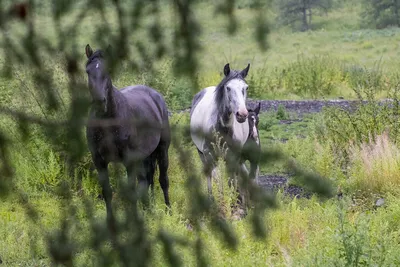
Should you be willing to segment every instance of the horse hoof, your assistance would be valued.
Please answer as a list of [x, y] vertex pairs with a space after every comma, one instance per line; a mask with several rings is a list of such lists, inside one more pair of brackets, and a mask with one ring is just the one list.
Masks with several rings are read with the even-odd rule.
[[169, 215], [171, 216], [172, 214], [172, 210], [171, 206], [168, 205], [165, 209], [165, 212]]
[[232, 215], [232, 219], [235, 220], [240, 220], [246, 217], [247, 213], [243, 208], [237, 208], [233, 213]]
[[189, 223], [187, 224], [186, 225], [186, 229], [190, 231], [193, 231], [193, 226]]

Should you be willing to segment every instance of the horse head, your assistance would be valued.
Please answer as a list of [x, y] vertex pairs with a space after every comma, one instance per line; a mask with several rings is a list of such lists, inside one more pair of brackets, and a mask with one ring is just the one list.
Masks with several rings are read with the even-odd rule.
[[86, 70], [88, 77], [88, 84], [93, 103], [97, 107], [104, 112], [107, 112], [107, 107], [108, 93], [112, 88], [112, 84], [110, 76], [108, 72], [106, 57], [112, 47], [109, 46], [106, 51], [98, 50], [94, 52], [93, 51], [89, 44], [87, 44], [85, 50], [86, 55], [88, 59], [86, 66]]
[[250, 138], [256, 141], [258, 140], [258, 129], [259, 119], [259, 115], [261, 103], [260, 101], [258, 105], [253, 111], [252, 109], [248, 109], [248, 114], [249, 132], [249, 138]]
[[221, 88], [226, 96], [227, 105], [226, 105], [229, 109], [229, 113], [233, 113], [239, 123], [244, 123], [248, 115], [248, 111], [246, 107], [246, 103], [247, 93], [248, 86], [245, 80], [249, 70], [250, 63], [246, 68], [239, 72], [230, 69], [228, 62], [224, 67], [224, 74], [227, 81], [223, 84], [223, 88]]

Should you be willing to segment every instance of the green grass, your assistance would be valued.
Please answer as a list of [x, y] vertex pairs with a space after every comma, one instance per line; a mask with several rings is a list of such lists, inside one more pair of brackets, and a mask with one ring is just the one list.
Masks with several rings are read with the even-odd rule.
[[[326, 16], [315, 16], [315, 30], [306, 33], [292, 32], [284, 28], [275, 28], [274, 13], [269, 14], [273, 31], [268, 37], [270, 48], [262, 54], [253, 38], [253, 16], [249, 8], [235, 9], [235, 15], [239, 23], [238, 34], [232, 37], [227, 33], [225, 18], [214, 14], [215, 7], [206, 2], [200, 2], [194, 12], [203, 30], [199, 38], [202, 49], [199, 59], [199, 67], [200, 86], [205, 87], [218, 83], [225, 63], [230, 61], [232, 68], [243, 69], [249, 61], [251, 65], [249, 80], [261, 81], [253, 84], [255, 88], [250, 88], [250, 95], [263, 98], [295, 99], [304, 98], [335, 98], [339, 96], [347, 98], [355, 98], [353, 87], [341, 72], [344, 67], [373, 68], [380, 60], [384, 75], [390, 82], [392, 75], [397, 74], [398, 64], [396, 60], [398, 54], [399, 28], [389, 28], [381, 30], [361, 29], [357, 17], [362, 8], [357, 4], [329, 12]], [[81, 54], [87, 42], [97, 49], [100, 45], [97, 40], [98, 35], [90, 25], [101, 17], [94, 12], [83, 20], [78, 28], [76, 39], [66, 40], [66, 51], [78, 48]], [[168, 57], [162, 60], [151, 59], [156, 63], [157, 75], [166, 79], [155, 81], [151, 84], [165, 91], [165, 83], [171, 84], [172, 94], [178, 95], [185, 91], [190, 92], [190, 83], [181, 81], [173, 81], [170, 61], [174, 57]], [[135, 44], [139, 41], [149, 48], [146, 52], [153, 52], [149, 37], [143, 32], [153, 21], [145, 18], [143, 31], [140, 30], [130, 37], [128, 45], [132, 50], [130, 58], [142, 67], [146, 64], [137, 55]], [[113, 81], [119, 87], [138, 82], [149, 82], [151, 75], [143, 77], [140, 73], [131, 74], [130, 66], [123, 66]], [[172, 7], [163, 2], [160, 21], [165, 30], [165, 39], [167, 43], [173, 35]], [[37, 27], [50, 41], [56, 40], [53, 24], [48, 16], [38, 16]], [[113, 9], [108, 11], [107, 24], [111, 27], [117, 26]], [[14, 37], [24, 32], [19, 23], [12, 23], [9, 29], [15, 32]], [[62, 23], [70, 26], [79, 10], [75, 10], [73, 14], [63, 19]], [[171, 107], [177, 106], [183, 99], [176, 97]], [[315, 80], [315, 76], [305, 77], [314, 71], [319, 79]], [[85, 58], [81, 56], [79, 64], [84, 65]], [[303, 82], [301, 90], [297, 90], [299, 82]], [[305, 76], [304, 81], [299, 80], [301, 76]], [[311, 81], [317, 81], [313, 88]], [[0, 86], [6, 87], [5, 80]], [[282, 72], [287, 73], [282, 78]]]
[[[356, 261], [356, 255], [360, 257], [359, 261], [364, 262], [388, 265], [398, 262], [398, 229], [400, 204], [397, 198], [388, 198], [386, 207], [374, 213], [366, 213], [352, 212], [348, 206], [349, 200], [343, 201], [346, 207], [340, 208], [337, 200], [331, 200], [322, 203], [316, 199], [306, 200], [289, 200], [278, 196], [280, 209], [268, 212], [268, 220], [263, 223], [269, 228], [267, 240], [252, 239], [248, 219], [231, 223], [239, 241], [239, 249], [234, 251], [223, 245], [220, 239], [208, 226], [204, 226], [201, 235], [204, 241], [205, 252], [212, 266], [250, 266], [268, 264], [283, 266], [289, 263], [304, 266], [332, 266], [336, 264], [345, 265], [347, 261]], [[31, 223], [18, 203], [10, 202], [2, 205], [0, 209], [1, 226], [0, 235], [3, 241], [0, 247], [0, 254], [5, 266], [49, 266], [46, 248], [43, 244], [45, 235], [60, 227], [60, 219], [64, 210], [57, 199], [43, 195], [39, 198], [29, 200], [41, 214], [40, 224]], [[185, 218], [176, 212], [171, 216], [166, 216], [159, 203], [153, 213], [144, 217], [151, 236], [155, 236], [159, 229], [171, 232], [175, 236], [195, 240], [193, 233], [186, 228]], [[88, 221], [82, 209], [75, 218], [77, 226], [74, 227], [71, 237], [75, 242], [84, 244], [83, 240], [88, 237]], [[96, 252], [89, 250], [78, 250], [76, 254], [75, 266], [86, 266], [96, 261]], [[195, 260], [190, 248], [181, 245], [178, 254], [186, 266], [195, 266]], [[152, 261], [154, 266], [164, 266], [166, 261], [161, 244], [155, 244]], [[104, 209], [102, 201], [98, 200], [94, 202], [97, 211], [94, 220], [99, 221], [104, 220]], [[75, 197], [72, 201], [79, 206], [80, 199]], [[180, 210], [179, 205], [174, 201], [174, 210]], [[104, 251], [108, 252], [109, 246], [105, 245]]]
[[[326, 177], [344, 190], [344, 199], [339, 201], [335, 198], [323, 201], [317, 198], [293, 200], [277, 193], [278, 210], [268, 210], [266, 219], [260, 223], [267, 228], [267, 238], [260, 240], [253, 237], [251, 215], [240, 221], [231, 220], [230, 205], [234, 201], [223, 172], [214, 187], [220, 210], [228, 219], [228, 224], [234, 231], [239, 242], [238, 250], [229, 249], [208, 223], [207, 216], [200, 235], [210, 266], [345, 266], [366, 265], [389, 266], [398, 265], [400, 205], [399, 197], [397, 135], [392, 133], [383, 150], [372, 146], [376, 154], [370, 155], [366, 138], [372, 132], [378, 136], [389, 123], [387, 112], [371, 113], [366, 109], [352, 117], [335, 117], [334, 112], [311, 116], [290, 124], [282, 123], [286, 119], [297, 119], [281, 108], [279, 112], [268, 112], [260, 114], [260, 135], [263, 148], [278, 148], [301, 165]], [[215, 85], [220, 81], [223, 66], [228, 61], [234, 69], [241, 69], [250, 61], [249, 94], [252, 98], [291, 99], [318, 98], [356, 98], [372, 88], [374, 98], [386, 97], [397, 84], [399, 28], [376, 30], [362, 28], [358, 16], [361, 9], [360, 4], [347, 4], [322, 16], [314, 16], [313, 32], [299, 33], [273, 24], [275, 15], [273, 11], [268, 14], [273, 25], [269, 40], [270, 49], [262, 54], [253, 38], [255, 17], [244, 0], [239, 2], [240, 8], [234, 10], [240, 25], [238, 35], [230, 36], [227, 32], [225, 18], [214, 14], [214, 6], [202, 0], [194, 10], [202, 28], [198, 81], [200, 87]], [[2, 117], [1, 127], [14, 142], [12, 158], [15, 168], [15, 191], [22, 192], [0, 200], [0, 258], [5, 266], [50, 266], [50, 256], [46, 242], [49, 235], [60, 229], [65, 218], [71, 225], [67, 237], [77, 245], [75, 266], [92, 266], [103, 255], [114, 257], [108, 243], [103, 245], [100, 251], [89, 250], [87, 240], [93, 237], [92, 225], [102, 225], [105, 219], [104, 201], [96, 198], [100, 191], [97, 182], [96, 173], [90, 171], [90, 157], [87, 152], [72, 176], [67, 175], [61, 153], [48, 144], [42, 133], [35, 127], [29, 128], [29, 143], [20, 143], [16, 122]], [[161, 229], [166, 230], [179, 240], [186, 238], [187, 242], [178, 243], [176, 250], [185, 267], [197, 265], [193, 246], [198, 234], [187, 228], [191, 204], [187, 189], [188, 179], [175, 148], [170, 149], [170, 193], [173, 211], [172, 215], [165, 215], [160, 185], [156, 181], [155, 204], [151, 212], [144, 212], [144, 221], [154, 246], [152, 266], [165, 266], [167, 259], [163, 246], [156, 238]], [[46, 116], [60, 120], [66, 118], [70, 95], [64, 63], [57, 54], [45, 59], [45, 67], [53, 69], [53, 79], [57, 81], [56, 91], [63, 108], [50, 115], [37, 105], [43, 103], [43, 91], [32, 78], [35, 71], [16, 64], [13, 78], [0, 78], [0, 103], [25, 111], [31, 115]], [[156, 62], [154, 74], [145, 69], [134, 71], [124, 62], [112, 80], [117, 87], [140, 83], [151, 85], [163, 94], [171, 111], [190, 106], [192, 91], [190, 80], [173, 75], [173, 56]], [[83, 66], [86, 60], [82, 52], [87, 43], [98, 49], [97, 34], [92, 25], [102, 20], [95, 11], [80, 23], [76, 39], [68, 39], [65, 44], [66, 52], [74, 49], [74, 42], [79, 48], [79, 66]], [[129, 58], [138, 60], [138, 65], [145, 66], [134, 45], [140, 40], [151, 51], [150, 39], [144, 31], [139, 30], [127, 39], [132, 52]], [[36, 28], [53, 43], [57, 41], [51, 18], [43, 15], [36, 17]], [[169, 41], [173, 33], [173, 16], [170, 6], [163, 3], [163, 13], [159, 17], [166, 31], [165, 38]], [[261, 173], [279, 173], [287, 171], [287, 162], [279, 161], [261, 165]], [[118, 165], [113, 165], [111, 181], [114, 188], [122, 187], [126, 172]], [[189, 138], [182, 135], [186, 148], [195, 156], [193, 173], [199, 172], [201, 165]], [[15, 41], [27, 31], [17, 22], [10, 22], [11, 38]], [[170, 124], [186, 126], [190, 118], [186, 114], [172, 116]], [[116, 24], [115, 10], [111, 9], [107, 14], [107, 23], [113, 28]], [[350, 138], [342, 140], [329, 129], [344, 129]], [[79, 10], [63, 19], [63, 25], [73, 25]], [[385, 207], [374, 210], [373, 204], [377, 197], [385, 197]], [[69, 201], [60, 191], [67, 182], [72, 196]], [[347, 155], [350, 139], [357, 141], [359, 146], [353, 147], [350, 161]], [[114, 202], [121, 215], [124, 206], [117, 194]], [[84, 200], [88, 201], [94, 211], [93, 219], [85, 209]], [[82, 177], [82, 191], [76, 191], [76, 177]], [[34, 221], [30, 215], [30, 205], [37, 213], [38, 219]], [[148, 28], [153, 21], [145, 19], [143, 25]], [[367, 127], [351, 128], [368, 121]], [[206, 182], [203, 178], [201, 190], [206, 191]], [[86, 79], [83, 69], [79, 79]], [[373, 121], [375, 114], [379, 114], [377, 123]], [[355, 138], [358, 130], [362, 138]], [[56, 147], [62, 151], [62, 144]]]

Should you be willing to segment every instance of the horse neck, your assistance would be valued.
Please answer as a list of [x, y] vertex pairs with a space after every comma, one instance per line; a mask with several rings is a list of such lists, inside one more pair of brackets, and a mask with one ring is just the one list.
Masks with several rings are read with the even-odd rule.
[[117, 111], [122, 100], [122, 94], [111, 84], [109, 89], [107, 91], [107, 99], [106, 104], [107, 102], [106, 115], [108, 117], [116, 117], [117, 115]]
[[229, 115], [229, 111], [225, 108], [221, 106], [219, 106], [218, 109], [218, 113], [217, 130], [222, 136], [229, 139], [232, 137], [233, 133], [233, 115], [231, 112]]
[[229, 109], [229, 103], [226, 103], [226, 96], [224, 95], [217, 97], [216, 96], [217, 105], [218, 123], [221, 124], [222, 127], [227, 128], [232, 128], [232, 113]]
[[226, 111], [224, 112], [220, 112], [218, 116], [219, 120], [219, 121], [224, 128], [232, 129], [233, 125], [233, 114]]

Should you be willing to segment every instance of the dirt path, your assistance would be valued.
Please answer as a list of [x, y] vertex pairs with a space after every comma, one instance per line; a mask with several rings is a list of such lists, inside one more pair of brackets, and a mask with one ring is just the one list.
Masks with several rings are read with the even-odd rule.
[[[345, 110], [352, 111], [356, 109], [358, 105], [366, 103], [368, 101], [348, 100], [339, 99], [335, 100], [261, 100], [247, 99], [247, 104], [248, 108], [254, 109], [259, 102], [261, 102], [261, 112], [272, 111], [277, 111], [278, 107], [281, 105], [285, 107], [286, 111], [296, 113], [300, 116], [304, 114], [321, 112], [324, 107], [339, 107]], [[190, 112], [190, 107], [185, 109], [173, 112], [169, 114], [185, 112]], [[392, 101], [390, 99], [380, 100], [380, 103], [389, 103]]]
[[[280, 105], [284, 106], [287, 112], [296, 113], [300, 117], [305, 114], [313, 113], [317, 113], [322, 111], [324, 107], [339, 107], [344, 110], [353, 111], [361, 104], [367, 103], [367, 101], [349, 100], [337, 99], [339, 100], [258, 100], [248, 99], [247, 104], [248, 108], [254, 109], [259, 102], [261, 102], [261, 111], [265, 112], [268, 111], [277, 111]], [[389, 103], [392, 101], [390, 99], [386, 99], [379, 102], [380, 104]]]

